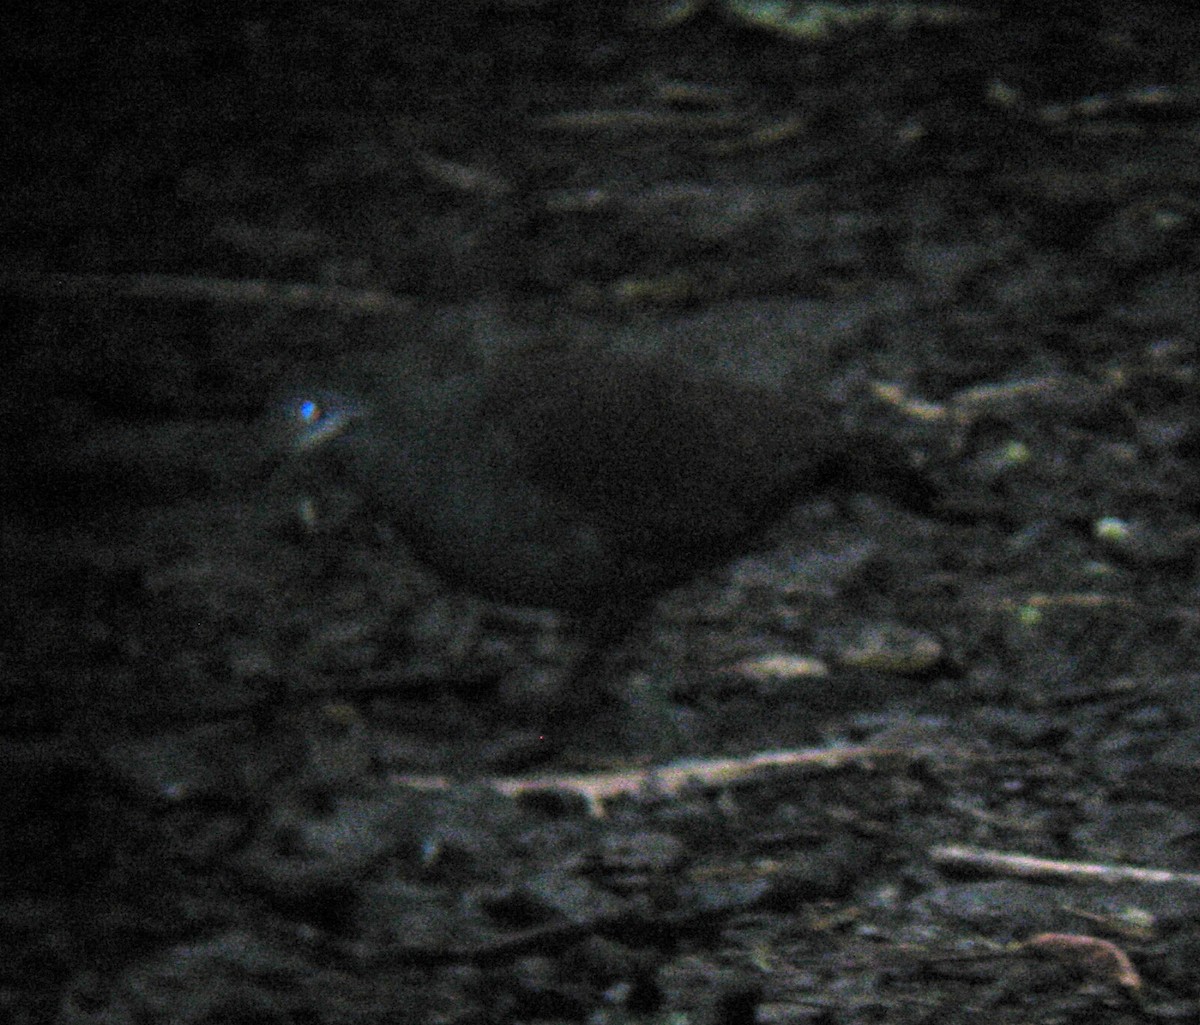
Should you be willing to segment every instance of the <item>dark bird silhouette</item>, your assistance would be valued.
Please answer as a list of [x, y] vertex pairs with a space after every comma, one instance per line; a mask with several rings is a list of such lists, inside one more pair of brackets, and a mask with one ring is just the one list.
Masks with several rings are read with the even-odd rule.
[[[501, 689], [507, 703], [540, 717], [571, 708], [558, 722], [586, 723], [585, 748], [603, 737], [623, 735], [627, 718], [623, 698], [609, 686], [609, 650], [628, 635], [657, 595], [702, 570], [741, 555], [789, 505], [832, 488], [889, 492], [911, 506], [924, 504], [926, 488], [899, 447], [884, 437], [863, 437], [845, 427], [841, 413], [798, 373], [779, 389], [697, 369], [680, 361], [577, 347], [533, 348], [497, 359], [488, 371], [439, 377], [415, 373], [364, 402], [320, 394], [293, 403], [292, 446], [299, 457], [313, 452], [336, 459], [341, 480], [368, 500], [374, 517], [393, 526], [417, 556], [446, 581], [477, 596], [568, 613], [579, 627], [553, 680], [515, 678]], [[561, 736], [562, 729], [539, 730], [541, 756], [554, 749], [544, 736]], [[641, 722], [648, 712], [639, 707], [629, 721]]]
[[482, 596], [514, 604], [555, 608], [585, 616], [603, 607], [632, 606], [708, 566], [736, 555], [791, 499], [817, 491], [846, 469], [847, 442], [834, 411], [797, 387], [781, 390], [701, 374], [675, 361], [568, 348], [520, 352], [489, 372], [413, 382], [367, 405], [329, 396], [303, 399], [294, 405], [295, 449], [325, 449], [332, 441], [349, 472], [423, 560], [447, 580]]

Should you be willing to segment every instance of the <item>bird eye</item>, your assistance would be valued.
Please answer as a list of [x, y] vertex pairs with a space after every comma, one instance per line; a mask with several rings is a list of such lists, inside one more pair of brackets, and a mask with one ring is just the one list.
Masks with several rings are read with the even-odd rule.
[[320, 393], [295, 397], [285, 405], [286, 418], [291, 435], [291, 447], [297, 451], [308, 451], [329, 441], [343, 433], [353, 421], [364, 415], [365, 411], [361, 405], [353, 400], [335, 393]]

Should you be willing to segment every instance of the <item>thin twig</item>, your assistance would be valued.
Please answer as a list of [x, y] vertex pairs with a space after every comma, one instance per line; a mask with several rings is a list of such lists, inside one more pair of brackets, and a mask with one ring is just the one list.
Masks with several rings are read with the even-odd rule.
[[1025, 855], [1010, 854], [967, 846], [947, 845], [933, 848], [929, 854], [935, 863], [945, 867], [974, 869], [1000, 875], [1031, 879], [1067, 880], [1081, 882], [1163, 884], [1183, 884], [1200, 887], [1200, 874], [1177, 872], [1170, 870], [1039, 858]]
[[261, 280], [242, 280], [151, 274], [123, 274], [119, 275], [18, 272], [0, 273], [0, 292], [30, 298], [75, 300], [111, 298], [156, 299], [178, 302], [204, 301], [224, 306], [271, 306], [302, 310], [324, 310], [353, 314], [386, 315], [411, 313], [415, 306], [413, 300], [380, 290], [362, 290], [295, 282], [280, 282]]
[[[693, 786], [719, 787], [748, 782], [770, 773], [801, 774], [817, 770], [836, 770], [851, 764], [870, 765], [881, 759], [892, 759], [904, 753], [898, 749], [862, 746], [826, 749], [770, 751], [741, 757], [685, 760], [663, 766], [586, 774], [568, 774], [527, 777], [491, 778], [483, 783], [505, 796], [519, 798], [534, 794], [567, 792], [582, 797], [591, 815], [603, 818], [605, 801], [615, 797], [643, 794], [674, 796]], [[394, 784], [421, 789], [448, 789], [456, 784], [447, 777], [398, 775], [391, 779]]]

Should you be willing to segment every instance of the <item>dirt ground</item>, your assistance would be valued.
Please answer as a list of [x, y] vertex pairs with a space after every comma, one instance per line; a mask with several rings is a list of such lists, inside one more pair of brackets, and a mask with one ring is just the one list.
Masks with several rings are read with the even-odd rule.
[[[409, 2], [297, 4], [293, 16], [99, 16], [48, 4], [44, 23], [6, 32], [8, 171], [2, 181], [3, 461], [3, 810], [0, 814], [0, 1009], [14, 1023], [346, 1023], [1105, 1023], [1200, 1020], [1200, 429], [1196, 343], [1200, 296], [1200, 20], [1184, 2], [897, 5], [814, 38], [751, 22], [739, 3]], [[870, 468], [794, 494], [781, 516], [655, 599], [590, 649], [596, 616], [491, 602], [423, 560], [342, 444], [305, 448], [296, 398], [380, 407], [399, 378], [440, 386], [561, 338], [792, 396], [811, 389], [855, 455], [902, 452], [900, 479]]]

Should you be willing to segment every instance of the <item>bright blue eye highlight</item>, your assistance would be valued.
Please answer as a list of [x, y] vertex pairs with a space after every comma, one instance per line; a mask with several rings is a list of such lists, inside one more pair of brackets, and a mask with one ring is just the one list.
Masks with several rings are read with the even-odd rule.
[[325, 443], [345, 432], [354, 421], [362, 417], [365, 411], [360, 404], [351, 399], [334, 394], [326, 396], [310, 397], [298, 397], [287, 404], [287, 414], [292, 435], [292, 447], [299, 451], [307, 451]]

